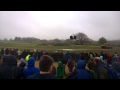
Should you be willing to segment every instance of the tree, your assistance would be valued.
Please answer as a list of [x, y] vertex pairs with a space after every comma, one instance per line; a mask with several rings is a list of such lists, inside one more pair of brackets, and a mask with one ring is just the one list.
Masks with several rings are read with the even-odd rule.
[[8, 41], [8, 39], [6, 38], [4, 38], [4, 41]]
[[10, 37], [9, 41], [13, 41], [12, 37], [11, 39]]
[[56, 39], [55, 37], [54, 42], [60, 42], [62, 41], [57, 38]]
[[76, 40], [79, 41], [79, 42], [81, 45], [86, 44], [89, 40], [88, 36], [86, 34], [82, 33], [81, 34], [80, 32], [76, 34]]
[[101, 37], [98, 41], [99, 44], [102, 44], [107, 43], [107, 39], [106, 39], [103, 37]]

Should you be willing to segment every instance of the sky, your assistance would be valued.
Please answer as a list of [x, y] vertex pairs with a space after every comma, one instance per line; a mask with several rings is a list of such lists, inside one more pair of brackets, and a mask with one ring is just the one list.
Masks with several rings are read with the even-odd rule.
[[120, 11], [0, 11], [0, 39], [5, 39], [3, 38], [11, 39], [9, 38], [13, 39], [17, 36], [18, 37], [33, 37], [41, 39], [46, 39], [48, 40], [57, 38], [60, 39], [69, 39], [70, 35], [76, 34], [80, 32], [85, 33], [90, 39], [97, 40], [102, 37], [104, 37], [108, 40], [113, 40], [120, 39], [120, 16]]

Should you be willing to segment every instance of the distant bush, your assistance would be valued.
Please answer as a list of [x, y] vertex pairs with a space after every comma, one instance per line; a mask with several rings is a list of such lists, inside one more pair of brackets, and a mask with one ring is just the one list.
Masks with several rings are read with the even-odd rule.
[[102, 46], [101, 45], [101, 49], [112, 49], [114, 47], [110, 46], [104, 46], [106, 45]]
[[54, 43], [53, 46], [69, 46], [71, 44], [65, 43]]

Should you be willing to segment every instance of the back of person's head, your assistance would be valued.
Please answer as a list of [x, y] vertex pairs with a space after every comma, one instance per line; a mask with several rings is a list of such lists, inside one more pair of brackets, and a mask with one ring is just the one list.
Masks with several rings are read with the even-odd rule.
[[6, 65], [13, 66], [17, 66], [17, 60], [15, 56], [10, 54], [11, 55], [6, 55], [5, 57], [5, 61]]
[[85, 60], [85, 57], [80, 57], [81, 60]]
[[96, 64], [100, 63], [101, 60], [100, 57], [95, 57], [93, 61], [94, 61], [95, 65]]
[[39, 65], [40, 71], [47, 72], [51, 69], [52, 71], [51, 67], [52, 68], [54, 60], [51, 56], [47, 55], [42, 56], [40, 58]]
[[23, 67], [23, 69], [26, 65], [26, 63], [25, 62], [21, 62], [19, 66], [19, 67]]
[[95, 70], [96, 68], [96, 66], [93, 61], [90, 61], [90, 63], [89, 61], [87, 65], [90, 70]]

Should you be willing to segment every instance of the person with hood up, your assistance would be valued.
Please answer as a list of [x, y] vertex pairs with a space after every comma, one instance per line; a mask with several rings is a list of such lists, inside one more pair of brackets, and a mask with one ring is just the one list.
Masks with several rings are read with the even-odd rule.
[[74, 71], [75, 72], [73, 72], [65, 79], [93, 79], [92, 74], [90, 71], [85, 68], [86, 67], [86, 63], [85, 60], [79, 60], [77, 63], [77, 65]]
[[20, 79], [22, 77], [21, 72], [19, 68], [18, 66], [17, 68], [17, 60], [14, 55], [6, 55], [3, 59], [2, 66], [1, 70], [2, 68], [0, 78], [3, 79]]
[[64, 79], [63, 78], [65, 75], [65, 68], [62, 63], [61, 61], [58, 61], [57, 73], [57, 77], [60, 79]]
[[34, 73], [40, 72], [40, 69], [35, 67], [35, 59], [32, 57], [30, 57], [28, 61], [28, 63], [27, 68], [23, 70], [23, 73], [25, 77], [26, 78], [31, 75], [36, 74]]
[[109, 68], [109, 71], [110, 79], [120, 79], [120, 63], [118, 62], [113, 62], [111, 66], [111, 68]]

